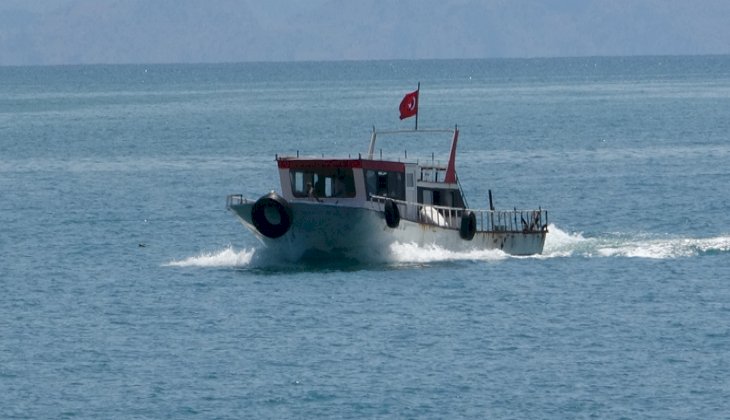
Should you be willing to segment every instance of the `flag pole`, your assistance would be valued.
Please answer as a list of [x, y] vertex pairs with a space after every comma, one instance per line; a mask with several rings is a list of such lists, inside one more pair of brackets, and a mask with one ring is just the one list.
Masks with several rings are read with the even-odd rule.
[[418, 127], [418, 102], [420, 102], [420, 82], [419, 80], [417, 87], [416, 103], [416, 107], [415, 124], [415, 131], [417, 131]]

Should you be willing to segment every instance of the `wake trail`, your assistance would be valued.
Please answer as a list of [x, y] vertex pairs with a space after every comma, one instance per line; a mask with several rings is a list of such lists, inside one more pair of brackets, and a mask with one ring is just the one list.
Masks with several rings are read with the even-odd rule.
[[[595, 236], [586, 236], [581, 232], [566, 232], [551, 223], [542, 254], [525, 257], [515, 257], [498, 250], [472, 250], [459, 252], [446, 249], [434, 244], [423, 246], [412, 243], [394, 243], [385, 254], [361, 255], [348, 261], [337, 263], [336, 258], [314, 261], [315, 267], [319, 262], [323, 267], [335, 263], [336, 268], [347, 264], [373, 264], [418, 265], [449, 262], [495, 262], [513, 259], [592, 258], [629, 258], [664, 259], [687, 258], [725, 253], [730, 253], [730, 235], [705, 238], [693, 238], [641, 233], [612, 233]], [[201, 253], [197, 255], [169, 262], [163, 265], [170, 267], [233, 268], [259, 269], [276, 268], [297, 268], [297, 262], [283, 261], [276, 253], [261, 247], [238, 250], [230, 245], [221, 250]], [[308, 260], [310, 267], [313, 262]]]
[[663, 259], [685, 258], [730, 252], [730, 236], [726, 235], [706, 238], [694, 238], [666, 235], [642, 233], [610, 233], [592, 237], [586, 237], [581, 233], [567, 233], [554, 226], [550, 225], [542, 258], [579, 256], [580, 257], [623, 257], [630, 258]]
[[239, 251], [235, 250], [232, 246], [229, 246], [221, 251], [207, 252], [180, 260], [174, 260], [164, 265], [174, 267], [229, 267], [233, 268], [240, 267], [248, 267], [251, 263], [256, 252], [256, 249], [247, 249]]

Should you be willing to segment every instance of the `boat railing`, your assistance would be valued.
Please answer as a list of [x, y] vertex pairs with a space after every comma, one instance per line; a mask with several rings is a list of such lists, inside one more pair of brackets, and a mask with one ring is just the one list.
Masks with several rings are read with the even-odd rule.
[[227, 196], [226, 204], [226, 208], [229, 209], [233, 206], [236, 205], [241, 205], [249, 203], [251, 203], [254, 201], [244, 198], [242, 194], [232, 194]]
[[387, 200], [392, 200], [398, 207], [401, 218], [418, 223], [454, 229], [460, 229], [462, 217], [466, 211], [474, 213], [477, 224], [477, 231], [518, 233], [547, 231], [548, 221], [548, 211], [540, 208], [533, 210], [491, 210], [458, 208], [403, 201], [381, 196], [371, 195], [372, 200], [384, 205]]

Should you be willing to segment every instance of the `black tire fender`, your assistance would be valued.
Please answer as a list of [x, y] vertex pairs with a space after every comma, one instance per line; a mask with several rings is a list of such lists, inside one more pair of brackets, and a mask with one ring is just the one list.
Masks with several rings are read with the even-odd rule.
[[387, 226], [390, 228], [398, 228], [400, 220], [400, 215], [398, 207], [393, 200], [389, 199], [384, 202], [384, 214]]
[[287, 201], [282, 197], [273, 191], [257, 200], [252, 207], [251, 214], [252, 221], [256, 229], [263, 235], [273, 239], [278, 238], [287, 233], [291, 226], [293, 219], [291, 209]]
[[460, 227], [459, 232], [461, 238], [465, 240], [471, 241], [474, 237], [476, 232], [477, 225], [476, 216], [472, 211], [466, 210], [462, 214]]

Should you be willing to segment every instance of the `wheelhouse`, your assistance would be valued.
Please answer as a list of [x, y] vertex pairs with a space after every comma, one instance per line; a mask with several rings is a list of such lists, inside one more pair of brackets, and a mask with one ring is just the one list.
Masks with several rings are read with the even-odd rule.
[[357, 202], [370, 201], [375, 196], [422, 204], [461, 208], [465, 207], [465, 201], [458, 183], [448, 183], [438, 180], [437, 172], [444, 172], [446, 168], [422, 167], [415, 163], [405, 163], [360, 159], [337, 160], [292, 158], [277, 158], [283, 195], [287, 200], [300, 201], [316, 200], [320, 202], [335, 200], [340, 204], [347, 201]]
[[[359, 205], [376, 197], [393, 199], [398, 201], [456, 208], [466, 208], [466, 203], [456, 178], [454, 163], [454, 157], [459, 130], [454, 129], [449, 166], [438, 165], [432, 162], [428, 165], [421, 165], [416, 162], [401, 162], [372, 159], [376, 135], [373, 131], [369, 150], [368, 158], [344, 159], [277, 157], [283, 196], [288, 200], [299, 201], [335, 202], [339, 205]], [[408, 213], [415, 211], [415, 209], [404, 209]], [[443, 132], [447, 130], [432, 130], [436, 132]], [[397, 132], [383, 132], [388, 134]]]

